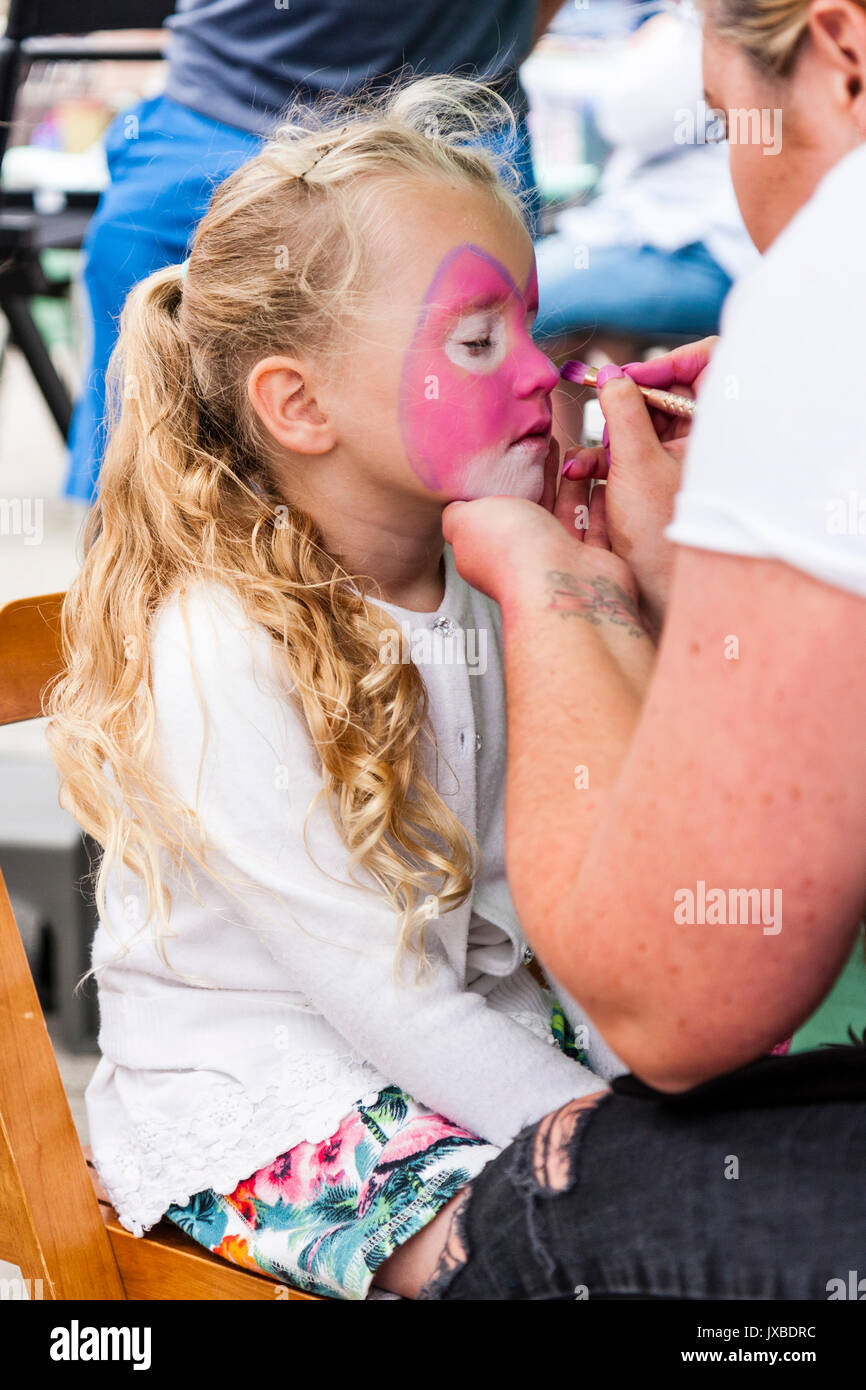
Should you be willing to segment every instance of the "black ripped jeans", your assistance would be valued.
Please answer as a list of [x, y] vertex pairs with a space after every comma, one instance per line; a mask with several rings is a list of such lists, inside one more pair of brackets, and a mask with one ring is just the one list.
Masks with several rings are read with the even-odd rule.
[[621, 1077], [596, 1101], [576, 1100], [524, 1130], [464, 1191], [438, 1271], [419, 1297], [433, 1300], [716, 1299], [811, 1299], [866, 1297], [866, 1047], [861, 1044], [765, 1058], [676, 1096], [654, 1091], [632, 1076]]

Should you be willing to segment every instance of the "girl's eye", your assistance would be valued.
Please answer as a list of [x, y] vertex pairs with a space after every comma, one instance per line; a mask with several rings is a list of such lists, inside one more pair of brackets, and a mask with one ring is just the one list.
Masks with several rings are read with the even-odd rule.
[[452, 362], [466, 370], [479, 374], [487, 374], [496, 370], [505, 357], [507, 346], [507, 330], [503, 315], [475, 314], [467, 317], [463, 323], [458, 324], [453, 334], [444, 344], [445, 352]]

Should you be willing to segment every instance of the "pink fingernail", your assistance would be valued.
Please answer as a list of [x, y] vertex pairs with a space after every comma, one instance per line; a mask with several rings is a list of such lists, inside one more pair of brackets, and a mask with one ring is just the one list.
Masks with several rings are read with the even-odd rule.
[[607, 364], [599, 370], [597, 377], [597, 386], [600, 390], [608, 380], [615, 378], [622, 378], [625, 374], [617, 364]]
[[574, 459], [568, 459], [565, 463], [562, 469], [561, 477], [566, 478], [570, 477], [570, 471], [572, 466], [575, 461]]
[[603, 430], [602, 443], [605, 448], [607, 448], [609, 444], [609, 429], [606, 423]]

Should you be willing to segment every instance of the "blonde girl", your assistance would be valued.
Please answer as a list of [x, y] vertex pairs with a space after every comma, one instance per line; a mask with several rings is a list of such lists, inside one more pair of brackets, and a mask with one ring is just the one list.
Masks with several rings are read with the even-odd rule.
[[110, 376], [116, 412], [81, 571], [64, 604], [67, 674], [51, 694], [51, 738], [68, 808], [105, 849], [96, 885], [101, 918], [91, 958], [99, 989], [101, 1058], [86, 1096], [95, 1164], [124, 1225], [138, 1236], [166, 1215], [226, 1258], [314, 1291], [351, 1299], [401, 1285], [396, 1254], [529, 1122], [602, 1084], [559, 1006], [526, 967], [531, 956], [508, 893], [503, 864], [504, 716], [498, 607], [460, 579], [440, 530], [447, 502], [505, 492], [539, 501], [557, 463], [548, 402], [558, 373], [530, 338], [537, 297], [533, 252], [507, 166], [481, 143], [508, 112], [490, 89], [447, 76], [292, 114], [260, 153], [218, 188], [185, 264], [155, 272], [128, 296]]

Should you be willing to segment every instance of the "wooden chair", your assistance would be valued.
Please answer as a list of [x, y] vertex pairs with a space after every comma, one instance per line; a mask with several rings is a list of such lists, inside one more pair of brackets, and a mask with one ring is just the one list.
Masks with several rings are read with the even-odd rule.
[[[5, 886], [0, 873], [0, 1258], [19, 1266], [23, 1277], [45, 1297], [60, 1300], [262, 1300], [315, 1298], [252, 1271], [243, 1270], [206, 1251], [167, 1219], [139, 1239], [122, 1227], [78, 1138], [24, 949]], [[41, 716], [45, 685], [62, 670], [59, 633], [62, 593], [13, 602], [0, 609], [0, 725]]]

